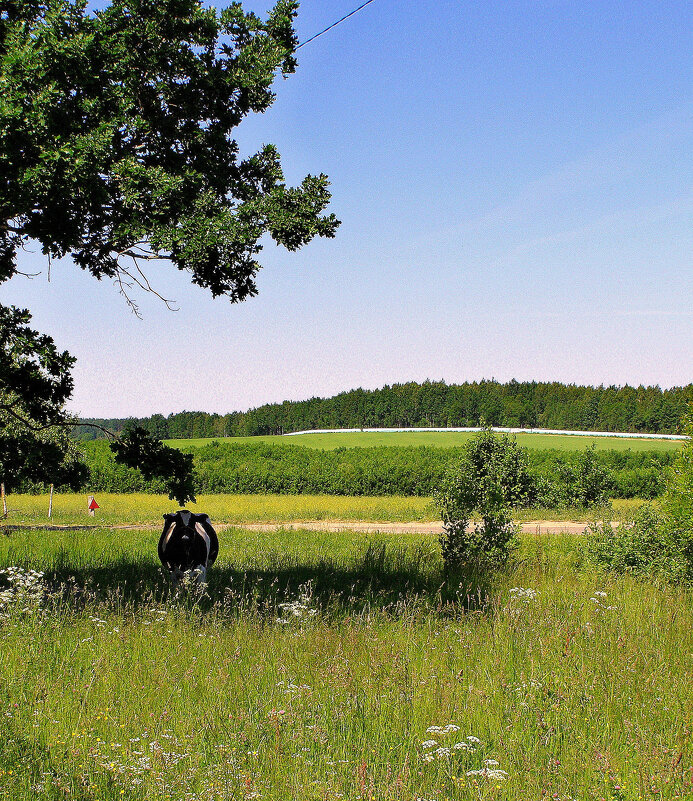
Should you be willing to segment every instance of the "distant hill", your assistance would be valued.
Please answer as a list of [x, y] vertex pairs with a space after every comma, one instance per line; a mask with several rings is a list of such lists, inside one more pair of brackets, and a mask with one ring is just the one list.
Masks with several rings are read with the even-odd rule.
[[[693, 400], [693, 384], [664, 390], [659, 387], [578, 386], [571, 384], [509, 381], [505, 384], [491, 380], [460, 384], [433, 382], [395, 384], [375, 390], [355, 389], [332, 397], [268, 404], [242, 412], [232, 412], [223, 415], [186, 411], [166, 416], [158, 414], [145, 418], [104, 419], [83, 419], [83, 423], [96, 423], [116, 433], [129, 426], [140, 425], [161, 439], [267, 435], [314, 429], [396, 427], [438, 427], [475, 426], [484, 422], [497, 426], [602, 431], [676, 433], [681, 418]], [[103, 438], [103, 432], [87, 426], [76, 430], [78, 439]]]

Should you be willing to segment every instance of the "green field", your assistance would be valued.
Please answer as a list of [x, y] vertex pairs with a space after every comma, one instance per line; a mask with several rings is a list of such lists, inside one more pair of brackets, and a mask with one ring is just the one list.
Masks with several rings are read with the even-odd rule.
[[159, 569], [151, 532], [102, 530], [87, 532], [23, 531], [0, 537], [0, 565], [23, 569], [0, 577], [0, 798], [4, 801], [229, 800], [304, 801], [475, 801], [684, 799], [693, 796], [693, 599], [690, 593], [607, 576], [580, 566], [580, 539], [524, 537], [516, 566], [492, 580], [465, 574], [443, 575], [436, 539], [411, 535], [364, 540], [363, 536], [306, 532], [250, 533], [239, 528], [225, 532], [206, 594], [173, 594]]
[[[309, 522], [313, 521], [426, 522], [439, 520], [440, 514], [431, 497], [389, 496], [272, 495], [215, 494], [198, 496], [197, 503], [187, 503], [189, 510], [207, 513], [215, 524]], [[83, 493], [58, 493], [54, 495], [51, 523], [55, 525], [100, 524], [114, 526], [141, 525], [160, 526], [164, 514], [175, 510], [176, 504], [165, 495], [137, 493], [105, 493], [97, 493], [97, 501], [100, 507], [93, 518], [87, 512], [87, 495]], [[46, 525], [49, 502], [48, 495], [11, 494], [8, 498], [8, 525]], [[574, 520], [588, 522], [604, 516], [604, 510], [579, 510], [534, 509], [518, 512], [516, 520]], [[630, 519], [642, 502], [637, 500], [613, 500], [613, 519]]]
[[[386, 497], [311, 495], [264, 495], [216, 494], [197, 496], [197, 502], [186, 505], [189, 510], [207, 513], [215, 523], [277, 522], [331, 520], [352, 520], [387, 522], [434, 521], [439, 517], [431, 498], [391, 496]], [[52, 522], [57, 525], [87, 523], [110, 525], [162, 525], [162, 515], [177, 509], [176, 503], [164, 495], [137, 493], [97, 493], [96, 497], [100, 507], [92, 519], [87, 512], [87, 495], [83, 493], [56, 493], [54, 497]], [[38, 525], [46, 525], [49, 500], [47, 495], [12, 494], [8, 498], [8, 524], [24, 523]]]
[[[219, 442], [232, 443], [278, 443], [330, 450], [342, 447], [413, 446], [456, 447], [464, 444], [476, 434], [465, 432], [398, 432], [386, 433], [355, 432], [335, 434], [306, 434], [291, 436], [266, 436], [222, 438]], [[681, 447], [682, 441], [632, 438], [533, 434], [517, 434], [516, 439], [519, 444], [529, 449], [555, 449], [567, 451], [582, 451], [593, 444], [599, 450], [676, 451]], [[184, 449], [198, 447], [213, 442], [214, 438], [198, 439], [180, 439], [168, 440], [168, 444]]]

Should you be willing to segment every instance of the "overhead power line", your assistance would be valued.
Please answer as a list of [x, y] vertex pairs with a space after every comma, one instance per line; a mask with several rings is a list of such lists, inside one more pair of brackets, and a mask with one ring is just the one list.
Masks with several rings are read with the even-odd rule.
[[298, 45], [296, 49], [297, 50], [323, 35], [363, 9], [375, 0], [368, 0], [357, 8], [352, 11], [323, 30]]

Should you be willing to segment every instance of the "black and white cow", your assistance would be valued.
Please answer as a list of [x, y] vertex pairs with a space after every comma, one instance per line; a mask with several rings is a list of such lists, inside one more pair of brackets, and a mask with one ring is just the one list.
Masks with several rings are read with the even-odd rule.
[[178, 582], [185, 574], [202, 584], [206, 579], [206, 571], [213, 563], [218, 555], [219, 545], [217, 535], [206, 514], [196, 514], [186, 510], [180, 510], [174, 514], [164, 514], [164, 528], [159, 541], [158, 550], [159, 557], [164, 567], [170, 571], [174, 582]]

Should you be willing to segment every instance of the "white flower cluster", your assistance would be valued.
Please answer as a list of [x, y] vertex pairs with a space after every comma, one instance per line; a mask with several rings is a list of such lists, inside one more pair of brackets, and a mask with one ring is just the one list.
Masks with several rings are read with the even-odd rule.
[[[425, 752], [422, 756], [422, 760], [427, 763], [434, 761], [435, 759], [448, 758], [456, 751], [466, 751], [473, 752], [480, 740], [472, 735], [470, 735], [464, 740], [456, 743], [451, 746], [441, 746], [437, 740], [432, 739], [428, 739], [422, 742], [421, 745]], [[431, 726], [425, 731], [430, 734], [434, 734], [443, 735], [459, 731], [460, 727], [454, 724], [448, 724], [444, 726]]]
[[608, 611], [617, 610], [617, 607], [612, 605], [606, 605], [607, 593], [602, 591], [596, 591], [590, 599], [595, 605], [595, 608], [601, 611]]
[[426, 729], [426, 733], [445, 734], [460, 731], [460, 727], [455, 724], [447, 724], [443, 727], [437, 726], [431, 726]]
[[509, 774], [505, 771], [498, 769], [499, 762], [491, 758], [484, 761], [484, 767], [480, 769], [467, 771], [465, 775], [472, 777], [481, 777], [493, 780], [506, 780]]
[[15, 566], [0, 570], [0, 574], [5, 576], [8, 586], [0, 592], [0, 618], [8, 618], [11, 612], [23, 613], [36, 611], [41, 605], [44, 596], [45, 588], [43, 580], [44, 573]]
[[284, 617], [277, 618], [277, 622], [281, 624], [287, 624], [297, 619], [301, 619], [317, 615], [317, 610], [299, 602], [301, 601], [295, 601], [290, 603], [284, 603], [279, 605]]
[[539, 593], [535, 590], [530, 588], [514, 587], [509, 590], [511, 600], [517, 600], [522, 599], [526, 604], [536, 599]]
[[301, 621], [313, 617], [317, 614], [317, 609], [312, 607], [312, 586], [310, 581], [299, 588], [299, 595], [297, 600], [290, 602], [278, 604], [283, 616], [276, 619], [278, 623], [285, 625], [297, 621]]
[[[431, 739], [424, 740], [421, 744], [423, 750], [422, 759], [423, 763], [431, 763], [438, 759], [448, 759], [456, 753], [460, 754], [465, 753], [473, 754], [481, 745], [480, 739], [472, 735], [468, 735], [465, 739], [450, 746], [441, 746], [437, 740]], [[473, 777], [481, 777], [489, 779], [502, 780], [506, 779], [508, 775], [507, 771], [500, 770], [498, 761], [489, 758], [484, 760], [482, 768], [466, 770], [466, 776]], [[444, 726], [432, 726], [427, 729], [427, 733], [442, 735], [459, 731], [460, 727], [454, 724], [448, 724]]]

